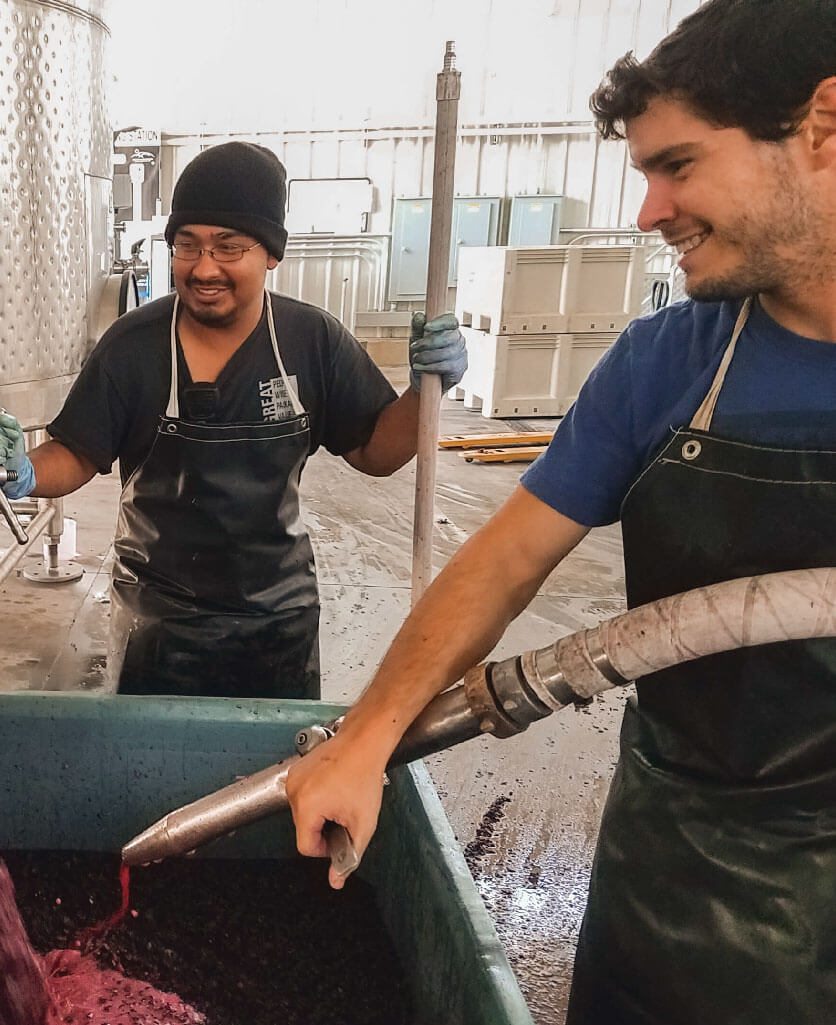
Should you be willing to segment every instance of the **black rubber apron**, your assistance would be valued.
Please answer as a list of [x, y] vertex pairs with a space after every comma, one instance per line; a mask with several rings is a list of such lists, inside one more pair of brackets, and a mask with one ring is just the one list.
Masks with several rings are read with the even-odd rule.
[[319, 606], [311, 544], [300, 517], [298, 485], [309, 448], [309, 420], [281, 362], [269, 294], [265, 301], [268, 328], [280, 376], [293, 408], [293, 417], [276, 422], [214, 425], [180, 419], [178, 391], [176, 324], [179, 301], [175, 301], [171, 324], [171, 377], [169, 402], [148, 456], [127, 481], [122, 494], [116, 534], [111, 617], [110, 675], [123, 693], [319, 698], [318, 628]]
[[[586, 915], [579, 943], [567, 1025], [831, 1025], [836, 1022], [836, 641], [822, 639], [761, 646], [700, 659], [638, 680], [636, 702], [629, 701], [622, 729], [621, 754], [602, 822]], [[836, 452], [774, 448], [731, 441], [709, 432], [714, 406], [751, 303], [746, 303], [709, 394], [687, 430], [680, 430], [631, 489], [621, 511], [630, 607], [714, 582], [773, 571], [836, 565]]]

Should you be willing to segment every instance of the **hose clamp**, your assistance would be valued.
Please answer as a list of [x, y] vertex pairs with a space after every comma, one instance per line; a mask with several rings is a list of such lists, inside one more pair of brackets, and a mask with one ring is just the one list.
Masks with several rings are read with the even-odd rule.
[[530, 651], [523, 654], [520, 660], [522, 673], [528, 685], [538, 698], [552, 711], [559, 711], [581, 699], [568, 685], [555, 656], [555, 645], [549, 647]]
[[614, 668], [601, 642], [600, 631], [589, 631], [586, 640], [586, 646], [591, 662], [597, 670], [608, 682], [617, 687], [629, 686], [633, 682], [625, 678]]

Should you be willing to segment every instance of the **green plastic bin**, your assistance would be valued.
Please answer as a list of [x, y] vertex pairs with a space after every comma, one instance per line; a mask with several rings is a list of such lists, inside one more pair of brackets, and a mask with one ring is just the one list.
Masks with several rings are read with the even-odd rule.
[[[168, 811], [292, 753], [298, 729], [340, 715], [345, 707], [304, 701], [166, 698], [28, 692], [0, 695], [0, 848], [113, 851]], [[409, 979], [420, 1025], [534, 1025], [490, 918], [476, 890], [426, 770], [421, 762], [395, 770], [385, 794], [379, 829], [358, 871], [374, 886], [388, 930]], [[248, 827], [212, 846], [214, 857], [286, 857], [296, 849], [289, 812]]]

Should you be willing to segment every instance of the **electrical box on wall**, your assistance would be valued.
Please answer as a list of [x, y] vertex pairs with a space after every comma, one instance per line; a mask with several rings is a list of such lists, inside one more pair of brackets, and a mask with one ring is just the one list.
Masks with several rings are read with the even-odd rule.
[[537, 195], [535, 196], [516, 196], [512, 198], [509, 225], [508, 246], [516, 246], [556, 245], [560, 240], [561, 214], [563, 197], [554, 195]]
[[389, 301], [420, 299], [426, 294], [431, 207], [431, 199], [419, 198], [394, 200], [389, 286]]
[[458, 279], [458, 257], [460, 248], [464, 246], [494, 246], [497, 242], [500, 207], [500, 197], [461, 197], [453, 200], [450, 264], [448, 283], [450, 287], [455, 287]]
[[[392, 245], [388, 299], [392, 301], [405, 301], [423, 298], [426, 294], [427, 273], [432, 205], [430, 197], [394, 199]], [[500, 197], [456, 197], [453, 202], [451, 233], [450, 266], [448, 280], [449, 287], [454, 287], [457, 281], [458, 253], [461, 246], [493, 246], [497, 241], [500, 207]]]

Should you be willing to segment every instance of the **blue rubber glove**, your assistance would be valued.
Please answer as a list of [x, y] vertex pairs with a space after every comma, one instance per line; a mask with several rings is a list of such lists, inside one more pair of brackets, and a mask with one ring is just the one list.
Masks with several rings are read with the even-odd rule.
[[443, 393], [459, 383], [467, 368], [467, 356], [464, 338], [459, 330], [458, 321], [453, 314], [447, 313], [427, 322], [424, 312], [417, 312], [412, 315], [409, 349], [411, 387], [419, 392], [421, 376], [424, 372], [441, 375]]
[[4, 494], [11, 500], [27, 497], [36, 486], [34, 467], [25, 452], [24, 433], [17, 419], [4, 411], [0, 415], [0, 462], [7, 470], [16, 472], [19, 476], [16, 481], [8, 482], [2, 486]]

